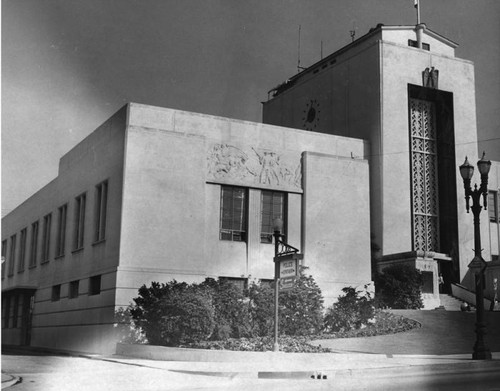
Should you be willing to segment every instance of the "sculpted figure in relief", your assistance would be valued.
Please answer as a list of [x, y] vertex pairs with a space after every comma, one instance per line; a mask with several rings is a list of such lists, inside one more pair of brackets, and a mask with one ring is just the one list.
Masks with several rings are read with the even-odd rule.
[[255, 155], [249, 155], [241, 149], [228, 144], [216, 144], [210, 150], [207, 157], [207, 161], [208, 175], [216, 179], [233, 179], [240, 182], [252, 184], [259, 184], [275, 186], [291, 186], [301, 189], [301, 166], [300, 161], [294, 170], [290, 167], [290, 162], [287, 164], [282, 162], [280, 156], [276, 152], [264, 151], [258, 152], [256, 149], [252, 148]]

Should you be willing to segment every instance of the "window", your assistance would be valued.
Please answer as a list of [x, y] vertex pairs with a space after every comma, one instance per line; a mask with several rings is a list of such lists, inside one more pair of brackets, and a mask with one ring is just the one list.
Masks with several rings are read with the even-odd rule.
[[17, 328], [18, 327], [19, 307], [19, 297], [20, 297], [17, 293], [14, 297], [13, 301], [13, 307], [12, 326], [13, 328]]
[[67, 204], [66, 204], [58, 208], [58, 228], [56, 246], [56, 257], [63, 256], [65, 251], [66, 230], [67, 212]]
[[275, 219], [280, 218], [283, 222], [283, 227], [286, 227], [286, 220], [285, 205], [286, 197], [284, 192], [262, 191], [261, 196], [261, 243], [272, 243], [273, 235], [274, 231], [273, 227]]
[[52, 288], [52, 293], [51, 300], [54, 301], [59, 301], [60, 299], [61, 287], [60, 283], [59, 285], [54, 285]]
[[79, 280], [75, 280], [77, 281], [71, 281], [69, 285], [69, 297], [70, 299], [77, 298], [79, 295]]
[[44, 218], [42, 246], [42, 263], [47, 262], [49, 261], [50, 243], [50, 238], [51, 224], [52, 214], [47, 214]]
[[8, 277], [13, 276], [14, 272], [14, 266], [16, 258], [16, 235], [12, 235], [10, 239], [10, 250], [8, 268]]
[[83, 248], [84, 240], [84, 234], [85, 212], [86, 198], [86, 194], [82, 194], [76, 198], [75, 215], [75, 223], [74, 246], [74, 250], [77, 250]]
[[95, 235], [94, 240], [97, 242], [105, 239], [106, 218], [107, 200], [108, 187], [108, 183], [109, 182], [105, 181], [96, 186], [96, 198], [95, 221]]
[[[408, 42], [408, 46], [418, 48], [418, 42], [414, 40], [409, 39]], [[422, 43], [422, 49], [429, 51], [430, 49], [430, 44], [426, 43]]]
[[228, 186], [222, 186], [221, 191], [221, 210], [220, 233], [220, 240], [245, 241], [246, 239], [246, 190], [243, 188]]
[[94, 276], [89, 279], [89, 290], [88, 294], [91, 295], [95, 295], [100, 294], [101, 288], [101, 275], [97, 275], [99, 276]]
[[31, 228], [32, 234], [31, 238], [30, 255], [30, 267], [36, 267], [37, 256], [38, 238], [38, 234], [39, 222], [37, 221], [32, 224], [32, 230]]
[[19, 262], [18, 271], [19, 273], [24, 271], [25, 264], [26, 250], [27, 232], [27, 228], [25, 228], [21, 230], [20, 242], [19, 255]]
[[499, 203], [500, 205], [499, 195], [500, 193], [497, 191], [489, 191], [488, 196], [488, 208], [489, 218], [491, 222], [500, 222]]
[[1, 275], [2, 279], [5, 278], [5, 266], [6, 258], [7, 244], [7, 240], [3, 240], [2, 242], [1, 265]]

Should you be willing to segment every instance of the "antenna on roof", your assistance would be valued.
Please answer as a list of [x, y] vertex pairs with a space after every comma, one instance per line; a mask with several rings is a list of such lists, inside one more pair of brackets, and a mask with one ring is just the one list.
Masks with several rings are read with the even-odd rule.
[[300, 71], [306, 69], [306, 68], [300, 66], [300, 53], [301, 29], [301, 25], [299, 25], [298, 36], [298, 60], [297, 69], [298, 73], [302, 72]]

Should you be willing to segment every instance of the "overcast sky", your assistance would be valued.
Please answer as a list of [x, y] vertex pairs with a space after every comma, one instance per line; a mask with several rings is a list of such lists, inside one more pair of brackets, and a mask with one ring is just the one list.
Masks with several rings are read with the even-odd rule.
[[[301, 66], [309, 66], [320, 59], [322, 42], [325, 56], [351, 42], [349, 31], [354, 29], [358, 38], [380, 22], [389, 25], [412, 25], [416, 23], [416, 13], [411, 0], [2, 0], [2, 216], [57, 176], [59, 158], [85, 137], [127, 102], [135, 102], [260, 122], [262, 101], [266, 100], [268, 90], [295, 74], [297, 69], [298, 30], [301, 25]], [[422, 0], [422, 21], [432, 30], [459, 44], [456, 55], [475, 62], [478, 135], [489, 158], [500, 161], [500, 0]]]

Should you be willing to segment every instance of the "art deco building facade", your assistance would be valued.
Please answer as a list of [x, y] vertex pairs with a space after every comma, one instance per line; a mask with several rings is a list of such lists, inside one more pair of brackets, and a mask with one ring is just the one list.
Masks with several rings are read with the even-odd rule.
[[[457, 169], [467, 154], [472, 162], [477, 155], [477, 142], [473, 63], [454, 57], [456, 44], [422, 26], [379, 27], [273, 89], [263, 107], [263, 124], [130, 103], [61, 158], [57, 177], [2, 219], [2, 343], [96, 352], [112, 352], [117, 341], [114, 311], [129, 304], [140, 286], [155, 281], [202, 281], [205, 277], [226, 278], [243, 285], [248, 279], [273, 279], [272, 220], [283, 218], [287, 242], [304, 253], [303, 262], [320, 286], [327, 304], [332, 303], [346, 286], [362, 287], [371, 283], [371, 248], [374, 242], [379, 248], [379, 268], [398, 262], [411, 263], [425, 274], [424, 299], [428, 309], [439, 305], [437, 274], [442, 271], [448, 284], [472, 285], [467, 266], [472, 257], [473, 238], [472, 217], [465, 213], [461, 179]], [[494, 278], [498, 278], [498, 188], [500, 184], [500, 165], [494, 162], [490, 175], [490, 224], [482, 224], [483, 256], [490, 264], [487, 274], [487, 295], [494, 295]]]

